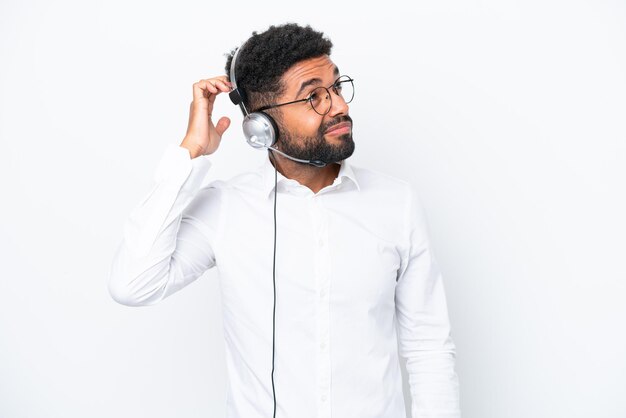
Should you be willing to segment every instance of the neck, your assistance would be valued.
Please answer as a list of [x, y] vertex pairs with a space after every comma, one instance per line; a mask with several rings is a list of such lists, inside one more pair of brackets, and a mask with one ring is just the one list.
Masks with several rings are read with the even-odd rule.
[[299, 183], [307, 187], [315, 193], [327, 186], [332, 184], [337, 177], [340, 169], [340, 163], [335, 163], [329, 164], [323, 167], [316, 167], [309, 164], [296, 162], [284, 157], [277, 153], [273, 153], [270, 161], [284, 177], [295, 180]]

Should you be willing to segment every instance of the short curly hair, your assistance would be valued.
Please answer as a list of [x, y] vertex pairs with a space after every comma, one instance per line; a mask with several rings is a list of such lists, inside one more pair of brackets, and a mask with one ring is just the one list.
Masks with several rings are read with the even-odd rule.
[[[283, 74], [291, 67], [300, 61], [325, 55], [330, 55], [333, 44], [323, 33], [312, 29], [310, 25], [302, 26], [295, 23], [288, 23], [280, 25], [272, 25], [265, 31], [261, 33], [253, 32], [251, 37], [246, 41], [240, 54], [238, 54], [235, 69], [237, 87], [243, 92], [244, 105], [251, 111], [264, 105], [269, 104], [284, 92], [284, 87], [280, 80]], [[238, 48], [234, 48], [227, 56], [225, 68], [227, 76], [230, 80], [230, 68], [233, 57]]]

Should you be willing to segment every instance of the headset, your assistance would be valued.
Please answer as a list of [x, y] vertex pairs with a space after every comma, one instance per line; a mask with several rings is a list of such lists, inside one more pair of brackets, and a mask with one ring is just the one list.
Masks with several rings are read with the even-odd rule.
[[245, 93], [237, 87], [235, 72], [235, 67], [238, 55], [247, 41], [245, 41], [236, 51], [232, 59], [230, 70], [230, 80], [233, 86], [233, 90], [229, 94], [230, 99], [234, 104], [239, 106], [243, 113], [244, 119], [242, 124], [244, 135], [248, 144], [257, 149], [269, 148], [276, 143], [278, 136], [278, 127], [272, 117], [263, 112], [257, 112], [249, 113], [244, 103]]
[[327, 165], [325, 161], [309, 159], [310, 160], [299, 159], [286, 154], [274, 147], [279, 138], [279, 129], [277, 124], [271, 116], [261, 111], [249, 112], [244, 103], [246, 96], [244, 91], [237, 86], [235, 74], [235, 68], [238, 55], [248, 41], [244, 41], [233, 56], [230, 67], [230, 78], [233, 88], [229, 93], [229, 97], [234, 104], [239, 106], [244, 116], [242, 124], [243, 132], [247, 142], [251, 146], [256, 149], [267, 149], [273, 163], [275, 171], [274, 200], [274, 206], [273, 210], [274, 220], [273, 284], [274, 292], [273, 323], [272, 366], [271, 377], [274, 401], [274, 408], [273, 417], [276, 418], [276, 397], [274, 383], [275, 336], [276, 298], [276, 229], [277, 175], [277, 166], [275, 157], [272, 151], [279, 153], [289, 159], [297, 162], [309, 164], [318, 167], [323, 167]]
[[234, 104], [239, 106], [244, 116], [243, 125], [243, 131], [247, 142], [255, 149], [268, 149], [268, 152], [274, 163], [275, 173], [274, 198], [274, 206], [273, 210], [274, 220], [273, 275], [273, 292], [274, 296], [273, 315], [272, 363], [272, 367], [271, 378], [274, 404], [273, 417], [276, 418], [276, 398], [274, 382], [275, 337], [276, 297], [276, 229], [277, 175], [277, 165], [272, 150], [288, 156], [272, 147], [276, 143], [278, 136], [278, 127], [272, 117], [262, 112], [254, 112], [250, 114], [246, 108], [244, 102], [244, 92], [237, 87], [235, 75], [235, 68], [237, 57], [246, 42], [246, 41], [236, 50], [231, 62], [230, 71], [230, 80], [233, 86], [233, 90], [229, 94], [230, 99]]
[[279, 138], [279, 132], [278, 125], [270, 115], [261, 111], [249, 113], [244, 103], [246, 96], [245, 92], [238, 88], [235, 75], [235, 68], [238, 55], [248, 41], [244, 41], [240, 47], [236, 50], [231, 62], [230, 71], [230, 80], [233, 86], [233, 90], [229, 94], [230, 99], [234, 104], [239, 106], [244, 116], [242, 124], [243, 132], [247, 142], [251, 146], [256, 149], [266, 149], [274, 151], [293, 161], [310, 164], [317, 167], [323, 167], [327, 165], [325, 161], [309, 159], [310, 160], [299, 159], [288, 155], [274, 147]]

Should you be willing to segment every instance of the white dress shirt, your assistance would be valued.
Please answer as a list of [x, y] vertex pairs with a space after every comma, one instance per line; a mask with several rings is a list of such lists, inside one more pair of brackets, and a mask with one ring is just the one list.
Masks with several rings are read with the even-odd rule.
[[[406, 418], [399, 355], [407, 359], [413, 418], [460, 418], [459, 385], [455, 367], [455, 346], [452, 340], [442, 277], [431, 250], [423, 210], [410, 183], [343, 161], [335, 182], [314, 194], [309, 188], [278, 173], [277, 203], [275, 365], [274, 378], [278, 418]], [[219, 271], [228, 377], [227, 418], [272, 418], [274, 406], [271, 377], [272, 355], [274, 208], [274, 169], [267, 157], [260, 167], [227, 180], [209, 180], [210, 155], [191, 159], [187, 149], [173, 144], [166, 149], [156, 171], [154, 187], [132, 213], [124, 226], [124, 235], [111, 266], [109, 290], [115, 301], [128, 306], [153, 305], [181, 289], [215, 266]]]

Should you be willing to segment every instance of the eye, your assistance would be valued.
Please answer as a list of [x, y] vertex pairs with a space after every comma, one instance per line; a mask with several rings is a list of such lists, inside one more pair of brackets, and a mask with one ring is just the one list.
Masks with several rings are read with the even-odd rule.
[[319, 103], [327, 99], [328, 97], [328, 91], [323, 87], [317, 87], [310, 93], [309, 100], [314, 106]]
[[312, 91], [309, 96], [309, 101], [315, 101], [319, 100], [320, 96], [319, 90], [318, 92], [316, 88], [316, 90]]

